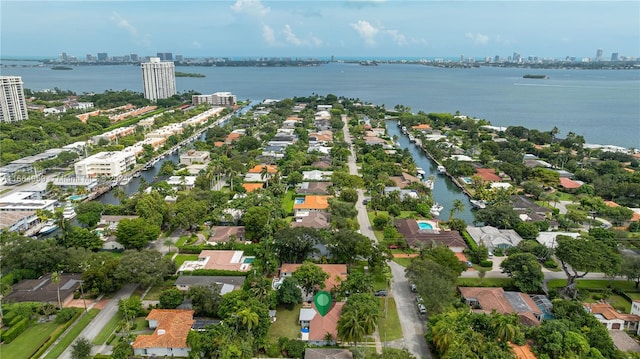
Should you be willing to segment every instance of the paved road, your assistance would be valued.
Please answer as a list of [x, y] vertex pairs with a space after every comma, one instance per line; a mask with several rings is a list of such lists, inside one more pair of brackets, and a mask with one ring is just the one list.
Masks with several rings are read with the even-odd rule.
[[418, 358], [425, 358], [430, 359], [431, 355], [426, 342], [424, 335], [426, 328], [426, 317], [421, 316], [417, 310], [417, 305], [414, 297], [410, 290], [408, 281], [405, 276], [404, 267], [390, 260], [389, 264], [393, 278], [391, 286], [391, 294], [395, 300], [399, 318], [404, 338], [400, 340], [401, 348], [405, 348]]
[[[403, 338], [390, 344], [395, 347], [405, 348], [418, 358], [425, 358], [430, 359], [431, 355], [424, 338], [424, 332], [426, 325], [426, 318], [419, 316], [416, 304], [415, 299], [409, 289], [409, 285], [405, 275], [404, 268], [395, 262], [389, 261], [392, 277], [391, 292], [389, 293], [395, 300], [399, 318], [402, 328]], [[368, 218], [366, 206], [362, 203], [364, 199], [364, 190], [358, 189], [358, 200], [355, 206], [358, 212], [357, 217], [360, 228], [360, 233], [371, 239], [374, 243], [378, 243]], [[343, 128], [344, 137], [345, 141], [349, 146], [351, 153], [347, 160], [349, 170], [351, 175], [358, 175], [358, 170], [349, 131], [345, 120], [345, 125]], [[384, 340], [384, 333], [380, 333], [381, 340]]]
[[[91, 341], [95, 338], [102, 329], [116, 313], [118, 309], [118, 304], [119, 300], [129, 298], [133, 293], [137, 285], [133, 284], [128, 284], [121, 289], [105, 306], [100, 312], [87, 326], [78, 336], [78, 338], [83, 337]], [[72, 343], [62, 354], [58, 359], [71, 359]]]

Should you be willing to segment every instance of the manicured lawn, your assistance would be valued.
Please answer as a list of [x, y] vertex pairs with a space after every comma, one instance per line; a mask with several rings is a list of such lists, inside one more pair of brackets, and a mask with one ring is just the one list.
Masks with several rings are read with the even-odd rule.
[[44, 359], [54, 359], [59, 358], [64, 351], [77, 337], [81, 332], [93, 319], [99, 313], [99, 309], [92, 309], [78, 320], [73, 326], [67, 333], [67, 334], [60, 338], [58, 343], [53, 348]]
[[25, 359], [29, 358], [52, 333], [59, 325], [51, 321], [51, 322], [39, 324], [34, 324], [9, 344], [3, 345], [0, 346], [0, 358], [6, 358]]
[[144, 296], [143, 300], [159, 300], [159, 296], [162, 291], [169, 288], [173, 287], [175, 284], [175, 280], [171, 279], [167, 279], [164, 283], [158, 286], [155, 286], [150, 289], [148, 293]]
[[144, 318], [146, 317], [137, 317], [134, 321], [134, 323], [136, 327], [135, 331], [143, 331], [146, 329], [148, 329], [148, 321]]
[[299, 318], [299, 314], [302, 304], [298, 304], [291, 310], [281, 307], [277, 307], [277, 318], [276, 322], [272, 323], [267, 336], [274, 338], [285, 337], [292, 339], [299, 339], [301, 327], [298, 322]]
[[393, 261], [395, 262], [401, 265], [401, 266], [406, 267], [411, 263], [412, 259], [410, 258], [395, 258], [394, 256]]
[[634, 300], [639, 300], [640, 302], [640, 293], [626, 292], [626, 294]]
[[93, 345], [101, 345], [105, 343], [109, 337], [115, 330], [119, 323], [123, 318], [122, 314], [118, 311], [115, 316], [112, 317], [93, 340]]
[[482, 278], [484, 279], [476, 278], [457, 278], [457, 286], [470, 287], [477, 287], [475, 286], [482, 287], [511, 287], [513, 281], [509, 278]]
[[403, 336], [402, 329], [400, 324], [397, 310], [394, 298], [388, 298], [388, 304], [386, 318], [384, 314], [385, 312], [385, 298], [380, 298], [380, 308], [381, 314], [378, 322], [379, 330], [379, 334], [382, 341], [390, 341], [402, 338]]
[[294, 189], [287, 191], [285, 195], [283, 196], [281, 204], [283, 209], [287, 214], [292, 213], [293, 213], [294, 199], [296, 197]]
[[[602, 289], [615, 288], [620, 289], [628, 293], [631, 292], [639, 292], [635, 287], [635, 283], [631, 281], [621, 281], [619, 280], [611, 281], [607, 279], [598, 280], [588, 279], [582, 279], [577, 281], [578, 282], [577, 287], [579, 289]], [[549, 281], [548, 288], [558, 288], [562, 287], [566, 285], [566, 279], [556, 279]]]
[[198, 254], [177, 254], [174, 260], [176, 267], [177, 268], [178, 268], [186, 261], [193, 261], [198, 260]]

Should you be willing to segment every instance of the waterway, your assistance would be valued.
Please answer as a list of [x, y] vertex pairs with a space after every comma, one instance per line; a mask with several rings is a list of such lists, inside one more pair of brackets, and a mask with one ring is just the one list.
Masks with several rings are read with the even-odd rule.
[[389, 137], [396, 135], [401, 148], [407, 148], [411, 154], [417, 167], [421, 168], [426, 172], [426, 176], [435, 175], [435, 185], [432, 192], [434, 201], [440, 204], [444, 207], [440, 215], [440, 219], [447, 220], [454, 200], [459, 199], [465, 206], [465, 211], [453, 213], [455, 218], [459, 218], [464, 220], [469, 224], [473, 223], [474, 217], [472, 211], [472, 207], [468, 197], [446, 175], [437, 175], [437, 166], [433, 161], [429, 159], [421, 148], [415, 144], [410, 142], [408, 137], [402, 134], [401, 130], [397, 125], [397, 121], [386, 121], [386, 125]]

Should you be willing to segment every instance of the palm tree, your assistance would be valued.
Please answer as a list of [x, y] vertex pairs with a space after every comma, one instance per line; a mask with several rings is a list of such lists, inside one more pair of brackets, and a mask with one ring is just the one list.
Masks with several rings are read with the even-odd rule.
[[120, 186], [118, 186], [112, 190], [113, 196], [120, 202], [122, 202], [126, 197], [127, 199], [127, 195], [124, 191]]
[[363, 325], [360, 320], [357, 310], [353, 310], [343, 314], [338, 322], [337, 331], [338, 329], [338, 336], [344, 341], [348, 342], [352, 342], [357, 348], [357, 342], [361, 341], [365, 334], [365, 329]]
[[61, 279], [61, 272], [57, 271], [56, 271], [51, 274], [51, 276], [52, 282], [56, 284], [57, 288], [57, 292], [58, 306], [59, 309], [62, 309], [60, 294], [60, 284], [59, 286]]
[[266, 180], [266, 187], [270, 186], [269, 185], [269, 180], [271, 176], [268, 170], [268, 169], [267, 165], [264, 165], [261, 170], [260, 173], [261, 179]]
[[171, 252], [171, 247], [173, 246], [174, 242], [174, 240], [170, 238], [166, 238], [163, 243], [164, 245], [169, 247], [169, 252]]
[[452, 209], [451, 207], [449, 221], [451, 221], [455, 212], [462, 212], [465, 210], [465, 206], [463, 202], [461, 200], [457, 199], [456, 198], [453, 202]]
[[518, 319], [512, 315], [504, 315], [495, 313], [497, 314], [493, 314], [494, 317], [493, 324], [496, 335], [499, 340], [503, 342], [509, 342], [514, 340], [520, 333], [520, 329], [517, 323]]
[[249, 333], [253, 327], [257, 325], [259, 322], [259, 315], [251, 310], [250, 308], [245, 308], [237, 313], [237, 315], [240, 319], [242, 323], [242, 324], [247, 326], [247, 333]]

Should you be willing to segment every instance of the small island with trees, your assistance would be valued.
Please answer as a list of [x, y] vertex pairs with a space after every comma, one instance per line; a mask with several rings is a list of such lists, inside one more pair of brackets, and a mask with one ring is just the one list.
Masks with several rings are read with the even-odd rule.
[[54, 66], [50, 69], [55, 70], [72, 70], [72, 67], [66, 66]]
[[550, 78], [546, 75], [539, 75], [529, 74], [525, 74], [523, 77], [523, 78], [528, 79], [547, 79]]
[[176, 71], [175, 74], [176, 77], [189, 77], [198, 78], [202, 78], [207, 77], [203, 74], [198, 73], [194, 73], [180, 72]]

